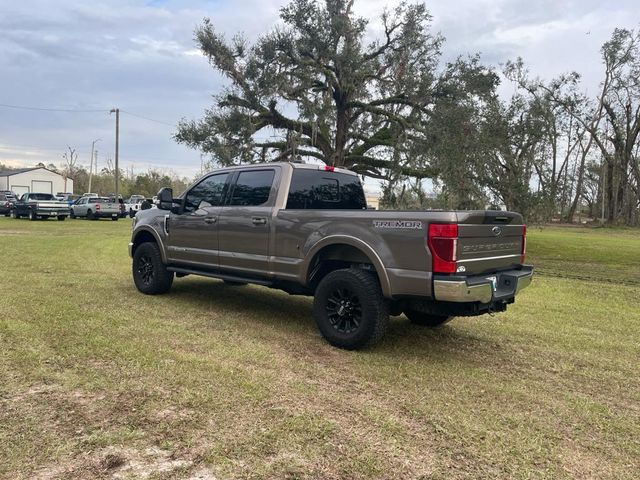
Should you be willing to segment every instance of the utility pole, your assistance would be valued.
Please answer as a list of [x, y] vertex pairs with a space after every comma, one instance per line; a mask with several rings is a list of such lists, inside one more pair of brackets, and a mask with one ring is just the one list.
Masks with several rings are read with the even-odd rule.
[[[92, 180], [92, 176], [94, 159], [94, 148], [96, 143], [100, 141], [101, 141], [101, 139], [97, 139], [92, 142], [91, 152], [89, 177], [88, 192], [86, 193], [91, 193]], [[96, 170], [97, 168], [97, 162], [96, 164]]]
[[115, 108], [110, 111], [111, 114], [115, 112], [116, 116], [116, 126], [115, 149], [115, 193], [116, 203], [119, 199], [118, 192], [119, 194], [119, 108]]

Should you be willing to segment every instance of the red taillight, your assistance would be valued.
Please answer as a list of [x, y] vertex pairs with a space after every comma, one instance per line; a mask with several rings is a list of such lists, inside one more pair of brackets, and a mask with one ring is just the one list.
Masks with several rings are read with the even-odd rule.
[[458, 228], [458, 224], [430, 224], [428, 231], [428, 246], [432, 256], [432, 269], [433, 273], [455, 273], [457, 269], [457, 258]]
[[325, 166], [325, 171], [332, 172], [336, 171], [335, 170], [335, 167], [333, 166]]
[[100, 210], [100, 204], [96, 204], [95, 208], [97, 209], [95, 210]]
[[522, 225], [522, 240], [521, 255], [520, 262], [522, 265], [525, 261], [526, 253], [526, 225]]

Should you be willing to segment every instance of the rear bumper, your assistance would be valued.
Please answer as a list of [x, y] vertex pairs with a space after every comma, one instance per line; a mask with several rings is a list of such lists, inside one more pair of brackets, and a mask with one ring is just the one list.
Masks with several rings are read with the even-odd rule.
[[63, 207], [59, 208], [35, 208], [35, 214], [39, 216], [69, 216], [69, 211], [68, 207]]
[[94, 217], [99, 218], [108, 218], [119, 217], [119, 212], [115, 211], [110, 212], [106, 212], [100, 211], [102, 212], [94, 212]]
[[533, 266], [524, 264], [521, 268], [499, 272], [492, 275], [462, 277], [456, 276], [442, 276], [434, 275], [434, 300], [448, 302], [479, 302], [485, 304], [495, 301], [511, 299], [520, 291], [531, 284], [533, 273]]

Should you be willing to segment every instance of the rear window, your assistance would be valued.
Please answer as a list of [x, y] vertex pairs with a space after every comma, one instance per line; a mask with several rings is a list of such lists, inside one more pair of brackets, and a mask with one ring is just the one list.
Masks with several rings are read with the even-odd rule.
[[51, 200], [55, 200], [54, 196], [51, 194], [38, 193], [34, 194], [30, 194], [29, 197], [32, 200], [39, 200], [44, 201]]
[[87, 202], [90, 203], [98, 203], [102, 204], [107, 203], [111, 203], [111, 200], [107, 198], [92, 198]]
[[291, 182], [286, 209], [366, 209], [366, 202], [362, 186], [357, 176], [343, 173], [298, 168], [294, 170]]

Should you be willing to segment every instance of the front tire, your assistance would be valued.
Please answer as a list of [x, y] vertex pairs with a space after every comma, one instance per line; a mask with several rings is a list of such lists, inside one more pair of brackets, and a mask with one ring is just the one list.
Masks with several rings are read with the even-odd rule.
[[350, 268], [330, 272], [320, 282], [315, 293], [313, 312], [315, 320], [322, 335], [333, 346], [349, 350], [358, 349], [373, 344], [381, 339], [386, 332], [389, 319], [388, 306], [383, 294], [378, 280], [374, 273], [361, 269]]
[[414, 310], [410, 310], [408, 309], [404, 311], [405, 316], [409, 319], [411, 323], [416, 325], [433, 328], [438, 327], [447, 323], [454, 318], [450, 316], [437, 315], [429, 314]]
[[75, 219], [76, 217], [74, 212], [73, 211], [72, 209], [70, 212], [70, 217], [71, 219]]
[[160, 250], [156, 243], [146, 242], [136, 248], [133, 258], [132, 270], [134, 282], [138, 290], [142, 293], [149, 295], [153, 295], [165, 293], [169, 291], [172, 285], [174, 277], [173, 272], [169, 272], [162, 261]]
[[36, 211], [30, 210], [29, 213], [29, 219], [32, 221], [34, 221], [38, 219], [38, 217], [35, 212]]

